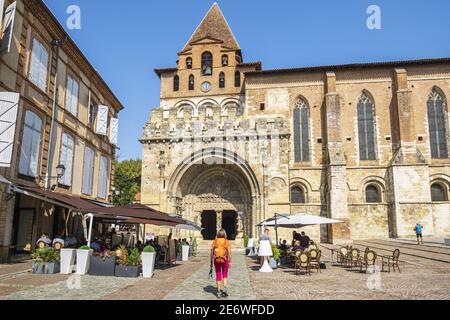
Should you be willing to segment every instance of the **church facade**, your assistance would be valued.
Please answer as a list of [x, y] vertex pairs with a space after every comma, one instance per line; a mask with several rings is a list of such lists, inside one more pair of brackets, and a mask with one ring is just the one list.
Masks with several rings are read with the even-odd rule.
[[[141, 139], [143, 154], [141, 203], [162, 211], [179, 214], [203, 226], [204, 231], [196, 236], [211, 239], [218, 228], [225, 228], [232, 239], [240, 239], [244, 234], [255, 237], [259, 232], [258, 224], [276, 214], [308, 214], [340, 219], [343, 223], [330, 226], [310, 227], [305, 230], [315, 239], [326, 242], [345, 243], [357, 239], [399, 237], [410, 236], [416, 223], [424, 225], [424, 235], [444, 236], [450, 234], [450, 141], [447, 97], [450, 97], [450, 58], [269, 70], [263, 70], [261, 62], [244, 62], [240, 47], [218, 5], [214, 4], [178, 56], [177, 67], [154, 70], [161, 79], [161, 105], [152, 111]], [[285, 230], [280, 237], [286, 237], [292, 230]]]

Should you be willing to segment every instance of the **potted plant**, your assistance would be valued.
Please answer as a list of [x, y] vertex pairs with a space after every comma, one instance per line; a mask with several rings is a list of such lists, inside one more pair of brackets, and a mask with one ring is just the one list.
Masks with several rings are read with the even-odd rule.
[[188, 261], [189, 255], [190, 246], [189, 245], [186, 241], [182, 241], [181, 245], [182, 251], [182, 261]]
[[77, 256], [76, 261], [77, 259], [76, 268], [76, 274], [80, 275], [84, 275], [88, 273], [90, 265], [90, 262], [93, 251], [90, 247], [85, 245], [86, 246], [81, 246], [77, 251]]
[[[98, 276], [115, 276], [116, 260], [116, 252], [107, 250], [101, 253], [93, 253], [91, 260], [89, 271], [89, 275]], [[126, 247], [125, 250], [126, 252]]]
[[272, 244], [272, 248], [273, 256], [269, 258], [271, 259], [269, 261], [271, 269], [276, 269], [278, 266], [280, 260], [280, 256], [281, 256], [279, 248], [275, 245]]
[[48, 248], [41, 248], [36, 250], [32, 255], [33, 262], [32, 263], [32, 272], [35, 274], [52, 274], [59, 273], [60, 266], [59, 263], [60, 257], [58, 252], [52, 248], [46, 247]]
[[76, 249], [74, 249], [64, 248], [60, 250], [60, 273], [63, 274], [71, 274], [73, 270], [73, 266], [75, 265], [76, 251]]
[[156, 254], [155, 249], [151, 246], [146, 246], [143, 251], [142, 256], [141, 254], [142, 264], [142, 269], [143, 277], [146, 278], [151, 278], [153, 275], [156, 256]]
[[118, 260], [118, 264], [115, 270], [115, 277], [138, 277], [140, 273], [141, 258], [138, 248], [133, 248], [128, 255], [128, 252], [122, 255]]

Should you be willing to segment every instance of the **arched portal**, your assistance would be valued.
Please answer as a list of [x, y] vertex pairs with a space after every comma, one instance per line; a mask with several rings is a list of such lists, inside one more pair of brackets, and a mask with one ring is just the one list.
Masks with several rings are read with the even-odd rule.
[[218, 229], [224, 228], [231, 240], [241, 238], [244, 234], [251, 235], [255, 233], [255, 225], [258, 221], [260, 196], [258, 184], [256, 178], [248, 164], [236, 155], [225, 150], [209, 150], [201, 150], [187, 159], [176, 169], [169, 182], [169, 197], [174, 210], [181, 213], [183, 217], [196, 222], [204, 228], [202, 235], [205, 240], [210, 240]]

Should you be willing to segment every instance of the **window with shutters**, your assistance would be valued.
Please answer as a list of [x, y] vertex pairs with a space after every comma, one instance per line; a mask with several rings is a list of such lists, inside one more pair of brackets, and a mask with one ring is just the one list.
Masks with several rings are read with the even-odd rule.
[[448, 196], [447, 187], [442, 183], [433, 183], [431, 186], [431, 193], [432, 201], [435, 202], [439, 202], [448, 201]]
[[20, 154], [19, 169], [19, 173], [26, 176], [33, 177], [38, 177], [38, 167], [40, 150], [42, 121], [41, 118], [31, 111], [27, 111], [25, 117], [21, 147]]
[[69, 187], [72, 185], [72, 172], [74, 152], [74, 141], [73, 137], [69, 134], [63, 133], [61, 142], [60, 159], [59, 164], [64, 165], [65, 169], [65, 174], [58, 181], [61, 185]]
[[92, 195], [93, 177], [94, 163], [95, 155], [94, 151], [90, 147], [86, 147], [85, 150], [83, 169], [83, 180], [82, 193], [86, 195]]
[[240, 87], [241, 85], [241, 75], [240, 71], [235, 71], [235, 87]]
[[204, 52], [202, 55], [202, 75], [206, 76], [211, 75], [212, 75], [213, 70], [213, 57], [211, 53], [209, 52]]
[[94, 130], [95, 129], [97, 113], [98, 113], [98, 106], [95, 102], [91, 100], [89, 108], [89, 127]]
[[308, 104], [305, 99], [301, 98], [296, 102], [294, 109], [294, 116], [293, 114], [294, 122], [294, 154], [295, 162], [306, 162], [310, 160], [310, 148], [309, 125], [309, 108]]
[[431, 155], [433, 159], [443, 159], [448, 158], [448, 139], [446, 131], [446, 107], [444, 98], [436, 88], [434, 88], [428, 97], [427, 105], [428, 113], [428, 121], [430, 140]]
[[19, 93], [13, 92], [0, 92], [0, 167], [10, 167], [12, 158], [13, 148], [16, 143], [15, 136], [17, 118], [18, 110], [18, 104], [20, 97]]
[[373, 185], [370, 185], [366, 187], [365, 193], [366, 199], [366, 203], [381, 203], [382, 201], [381, 192], [379, 188], [377, 186]]
[[195, 79], [193, 75], [190, 75], [189, 77], [189, 81], [188, 86], [189, 90], [194, 90], [195, 83]]
[[31, 82], [41, 89], [41, 90], [46, 91], [47, 85], [47, 77], [48, 69], [49, 55], [47, 50], [43, 44], [35, 38], [33, 40], [31, 58], [29, 74], [29, 78]]
[[179, 91], [179, 76], [177, 75], [175, 75], [173, 79], [173, 91]]
[[75, 116], [77, 116], [78, 110], [78, 99], [79, 85], [77, 81], [69, 75], [68, 77], [67, 75], [66, 88], [66, 93], [65, 106], [68, 111]]
[[376, 146], [375, 135], [374, 102], [368, 94], [364, 92], [360, 97], [358, 101], [357, 111], [358, 125], [359, 148], [360, 160], [376, 160], [376, 154], [375, 150]]
[[102, 199], [106, 199], [108, 191], [107, 193], [108, 172], [109, 162], [107, 157], [103, 156], [101, 156], [100, 161], [98, 189], [98, 197]]
[[299, 186], [295, 186], [291, 188], [291, 203], [296, 204], [302, 204], [306, 203], [306, 199], [304, 190], [300, 187]]
[[224, 72], [221, 72], [219, 76], [219, 88], [225, 88], [225, 76]]

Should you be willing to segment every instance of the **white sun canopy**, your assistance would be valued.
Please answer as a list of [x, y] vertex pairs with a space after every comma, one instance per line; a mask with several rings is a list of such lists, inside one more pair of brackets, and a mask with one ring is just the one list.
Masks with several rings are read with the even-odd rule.
[[277, 215], [277, 218], [271, 218], [259, 224], [259, 226], [272, 227], [279, 226], [277, 227], [294, 228], [300, 228], [306, 226], [327, 224], [331, 224], [342, 223], [342, 221], [327, 218], [319, 216], [307, 215], [287, 215], [289, 214], [283, 215], [279, 214], [281, 215]]

